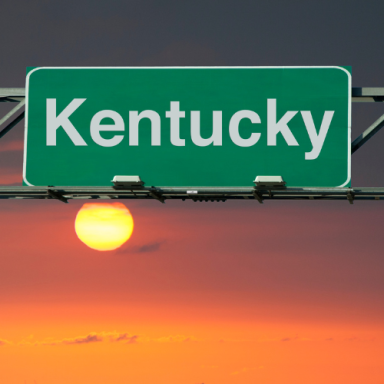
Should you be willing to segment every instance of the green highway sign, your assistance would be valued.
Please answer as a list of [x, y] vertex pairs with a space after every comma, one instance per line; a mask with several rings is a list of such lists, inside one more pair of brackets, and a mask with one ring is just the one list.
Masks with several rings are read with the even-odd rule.
[[26, 81], [25, 145], [23, 178], [25, 185], [47, 186], [110, 186], [115, 175], [139, 176], [146, 186], [165, 187], [250, 187], [257, 176], [282, 176], [288, 187], [350, 187], [351, 169], [350, 131], [351, 127], [351, 76], [348, 67], [321, 67], [107, 67], [47, 67], [29, 68]]

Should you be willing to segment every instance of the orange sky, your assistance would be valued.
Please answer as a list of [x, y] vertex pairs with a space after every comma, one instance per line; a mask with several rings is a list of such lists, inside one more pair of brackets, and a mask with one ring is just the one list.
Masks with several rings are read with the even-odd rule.
[[383, 219], [379, 202], [359, 202], [351, 207], [347, 202], [299, 203], [267, 202], [262, 206], [254, 202], [200, 203], [125, 201], [135, 220], [135, 229], [129, 242], [117, 251], [99, 252], [88, 248], [77, 239], [74, 229], [74, 219], [83, 202], [73, 201], [66, 205], [56, 201], [4, 201], [0, 202], [1, 257], [0, 262], [0, 382], [10, 384], [119, 383], [264, 383], [381, 383], [384, 340], [384, 310], [382, 303], [383, 281], [381, 251], [381, 231]]

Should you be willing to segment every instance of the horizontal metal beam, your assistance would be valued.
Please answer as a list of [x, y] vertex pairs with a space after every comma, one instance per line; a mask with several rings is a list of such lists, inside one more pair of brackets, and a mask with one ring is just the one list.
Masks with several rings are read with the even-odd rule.
[[[384, 87], [352, 87], [352, 101], [357, 102], [373, 102], [377, 101], [380, 102], [384, 101]], [[25, 98], [25, 88], [0, 88], [0, 101], [20, 101], [16, 99]], [[11, 99], [9, 100], [1, 100], [3, 99]]]
[[23, 100], [25, 97], [25, 88], [0, 88], [0, 102], [17, 102]]
[[384, 88], [382, 87], [353, 87], [352, 90], [352, 101], [355, 102], [383, 102], [384, 100]]
[[0, 97], [24, 97], [25, 95], [25, 88], [0, 88]]
[[264, 189], [250, 187], [244, 188], [200, 188], [196, 187], [180, 188], [147, 188], [123, 190], [109, 187], [31, 187], [3, 186], [0, 189], [0, 199], [55, 199], [63, 201], [71, 199], [154, 199], [162, 201], [171, 200], [192, 200], [198, 202], [237, 200], [251, 200], [261, 202], [268, 200], [344, 200], [351, 203], [356, 200], [384, 200], [384, 188], [298, 188]]

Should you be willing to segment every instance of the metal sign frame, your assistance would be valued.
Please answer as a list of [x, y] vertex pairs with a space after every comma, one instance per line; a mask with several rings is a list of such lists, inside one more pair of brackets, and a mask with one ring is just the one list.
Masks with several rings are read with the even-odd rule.
[[[262, 204], [266, 200], [295, 200], [299, 199], [310, 200], [345, 200], [352, 204], [356, 200], [384, 200], [384, 187], [378, 188], [298, 188], [272, 187], [226, 188], [196, 188], [192, 187], [180, 188], [134, 187], [124, 189], [111, 187], [74, 187], [58, 186], [36, 187], [0, 186], [0, 199], [56, 199], [66, 203], [71, 199], [155, 199], [163, 203], [168, 199], [175, 200], [212, 201], [223, 201], [236, 199], [247, 200], [255, 200]], [[0, 127], [4, 125], [0, 133], [0, 139], [15, 126], [24, 119], [25, 88], [0, 88], [0, 102], [14, 102], [18, 104], [0, 120]], [[384, 88], [352, 87], [352, 102], [384, 102]], [[351, 155], [355, 152], [377, 133], [384, 125], [384, 114], [351, 143]]]

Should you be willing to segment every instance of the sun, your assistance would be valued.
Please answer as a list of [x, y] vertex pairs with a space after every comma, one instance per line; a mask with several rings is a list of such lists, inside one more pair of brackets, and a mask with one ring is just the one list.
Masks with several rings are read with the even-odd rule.
[[81, 241], [91, 248], [100, 251], [110, 251], [118, 248], [126, 242], [130, 238], [133, 231], [134, 224], [132, 216], [130, 212], [123, 203], [85, 203], [76, 216], [75, 225], [75, 230], [77, 235]]

